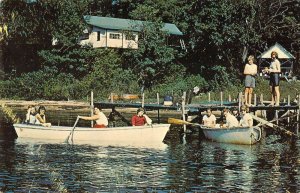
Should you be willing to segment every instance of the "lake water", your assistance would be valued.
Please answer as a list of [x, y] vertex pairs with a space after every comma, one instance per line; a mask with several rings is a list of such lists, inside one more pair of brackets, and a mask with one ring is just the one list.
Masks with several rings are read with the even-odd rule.
[[[0, 191], [5, 192], [138, 192], [177, 192], [300, 192], [300, 156], [299, 151], [300, 145], [299, 141], [291, 141], [272, 134], [256, 145], [251, 146], [214, 143], [203, 139], [196, 134], [188, 134], [183, 140], [180, 128], [173, 127], [167, 138], [167, 145], [165, 149], [156, 149], [121, 147], [78, 145], [37, 143], [15, 139], [12, 127], [2, 117], [1, 121], [0, 158]], [[68, 117], [60, 115], [61, 119], [70, 125], [73, 124], [75, 113]]]

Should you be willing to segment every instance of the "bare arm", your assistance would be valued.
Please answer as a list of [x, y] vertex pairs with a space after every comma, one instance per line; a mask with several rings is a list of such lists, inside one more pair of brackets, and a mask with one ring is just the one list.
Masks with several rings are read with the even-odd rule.
[[81, 119], [86, 120], [95, 120], [99, 119], [99, 116], [98, 115], [94, 115], [90, 117], [86, 116], [77, 116]]
[[46, 123], [46, 120], [44, 115], [44, 119], [39, 115], [41, 114], [37, 114], [36, 117], [40, 123]]

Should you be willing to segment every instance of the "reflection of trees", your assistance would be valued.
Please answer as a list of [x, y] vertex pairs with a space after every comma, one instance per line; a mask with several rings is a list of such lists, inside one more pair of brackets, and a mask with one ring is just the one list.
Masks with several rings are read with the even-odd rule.
[[250, 192], [252, 185], [252, 180], [256, 170], [250, 169], [255, 158], [251, 153], [253, 148], [249, 146], [244, 146], [218, 143], [214, 143], [206, 141], [201, 141], [195, 140], [190, 142], [189, 140], [187, 144], [179, 145], [169, 146], [169, 156], [170, 162], [168, 165], [168, 171], [167, 171], [169, 178], [170, 189], [181, 192], [188, 191], [198, 191], [202, 192], [217, 191], [215, 192], [224, 191], [230, 191], [234, 192], [238, 191], [245, 192]]
[[[297, 172], [298, 168], [298, 161], [299, 153], [298, 148], [296, 142], [284, 142], [278, 143], [278, 141], [274, 144], [269, 144], [264, 147], [261, 151], [257, 160], [252, 166], [259, 172], [254, 176], [253, 181], [254, 186], [252, 191], [258, 190], [261, 192], [276, 192], [280, 191], [289, 192], [298, 192], [298, 176]], [[262, 182], [265, 185], [261, 186]]]

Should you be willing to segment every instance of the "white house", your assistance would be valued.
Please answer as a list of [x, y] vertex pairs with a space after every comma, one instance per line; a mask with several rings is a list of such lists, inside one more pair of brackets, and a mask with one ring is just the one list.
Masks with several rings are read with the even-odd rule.
[[[88, 15], [83, 18], [91, 28], [85, 30], [83, 35], [80, 39], [80, 45], [90, 44], [95, 48], [104, 47], [121, 48], [125, 48], [138, 49], [138, 41], [139, 33], [144, 25], [148, 23], [148, 22], [137, 20], [124, 19], [116, 18], [104, 17], [92, 16]], [[165, 23], [162, 29], [169, 34], [176, 35], [183, 35], [181, 31], [173, 24]]]

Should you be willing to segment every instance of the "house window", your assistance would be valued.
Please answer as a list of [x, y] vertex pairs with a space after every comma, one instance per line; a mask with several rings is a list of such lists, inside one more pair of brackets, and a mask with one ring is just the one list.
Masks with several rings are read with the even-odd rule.
[[97, 33], [97, 41], [100, 41], [100, 34], [101, 34], [99, 30]]
[[89, 39], [89, 33], [84, 33], [80, 38], [80, 40], [85, 40]]
[[136, 35], [132, 34], [127, 34], [125, 37], [126, 40], [135, 40], [136, 39]]
[[112, 33], [110, 33], [109, 38], [112, 39], [120, 39], [120, 34]]

